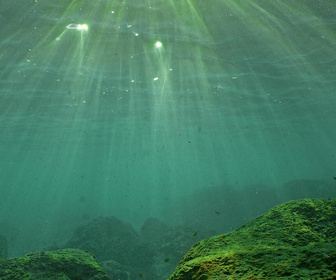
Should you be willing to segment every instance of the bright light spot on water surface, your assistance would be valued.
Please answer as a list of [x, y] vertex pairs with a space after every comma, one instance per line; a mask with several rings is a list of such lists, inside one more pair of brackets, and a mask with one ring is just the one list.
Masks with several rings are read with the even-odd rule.
[[158, 40], [155, 44], [155, 45], [157, 48], [161, 48], [162, 47], [162, 43], [159, 41]]
[[84, 30], [88, 30], [88, 25], [86, 24], [70, 24], [65, 28], [69, 29]]

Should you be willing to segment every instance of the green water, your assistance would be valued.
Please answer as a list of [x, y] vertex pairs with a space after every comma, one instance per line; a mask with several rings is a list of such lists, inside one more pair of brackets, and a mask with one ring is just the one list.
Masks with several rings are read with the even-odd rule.
[[[336, 156], [335, 144], [336, 66], [336, 4], [331, 1], [232, 1], [217, 0], [121, 1], [48, 1], [4, 0], [0, 5], [0, 215], [0, 225], [10, 244], [12, 255], [40, 249], [48, 244], [66, 239], [74, 227], [100, 215], [113, 215], [131, 223], [138, 229], [149, 216], [158, 217], [171, 225], [186, 220], [198, 220], [197, 206], [184, 203], [197, 191], [214, 189], [225, 192], [226, 205], [231, 202], [229, 189], [244, 194], [244, 188], [257, 194], [257, 185], [270, 193], [281, 192], [281, 187], [293, 180], [321, 180], [328, 183], [329, 196], [333, 196]], [[215, 200], [205, 192], [199, 205], [203, 210]], [[69, 24], [87, 24], [88, 30], [68, 29]], [[236, 208], [244, 207], [243, 198], [235, 195], [233, 203]], [[259, 203], [271, 204], [266, 198]], [[306, 196], [299, 188], [296, 193]], [[155, 47], [159, 40], [163, 47]]]

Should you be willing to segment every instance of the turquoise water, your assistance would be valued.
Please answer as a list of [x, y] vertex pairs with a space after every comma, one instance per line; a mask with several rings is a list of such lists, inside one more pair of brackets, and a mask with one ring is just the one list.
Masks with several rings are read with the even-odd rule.
[[[246, 193], [258, 194], [260, 188], [272, 194], [282, 195], [282, 188], [294, 180], [317, 180], [328, 186], [323, 196], [334, 196], [336, 154], [335, 146], [336, 64], [336, 5], [331, 1], [226, 1], [222, 0], [200, 1], [148, 1], [58, 1], [52, 5], [46, 1], [6, 0], [0, 4], [0, 130], [0, 224], [10, 244], [11, 255], [18, 255], [66, 239], [77, 225], [101, 215], [114, 215], [139, 228], [148, 217], [156, 217], [172, 224], [187, 220], [208, 220], [206, 209], [213, 214], [214, 194], [208, 195], [206, 190], [215, 190], [226, 197], [225, 205], [231, 204], [229, 189], [243, 195], [233, 198], [234, 209], [246, 207]], [[188, 204], [198, 192], [204, 193], [198, 205]], [[310, 196], [299, 187], [294, 193], [299, 196]], [[259, 203], [272, 206], [266, 195]], [[86, 23], [87, 29], [72, 29]]]

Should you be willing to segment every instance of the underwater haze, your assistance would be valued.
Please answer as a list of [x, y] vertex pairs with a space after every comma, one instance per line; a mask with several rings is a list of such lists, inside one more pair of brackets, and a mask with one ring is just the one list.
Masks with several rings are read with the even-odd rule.
[[281, 201], [305, 197], [335, 197], [336, 180], [336, 2], [327, 0], [288, 1], [252, 0], [72, 0], [45, 1], [39, 0], [1, 0], [0, 8], [0, 233], [8, 239], [10, 256], [18, 256], [34, 250], [40, 250], [52, 244], [65, 242], [71, 235], [74, 228], [99, 216], [114, 216], [133, 225], [138, 230], [149, 217], [157, 218], [168, 224], [199, 223], [220, 233], [234, 228], [250, 218], [256, 216]]

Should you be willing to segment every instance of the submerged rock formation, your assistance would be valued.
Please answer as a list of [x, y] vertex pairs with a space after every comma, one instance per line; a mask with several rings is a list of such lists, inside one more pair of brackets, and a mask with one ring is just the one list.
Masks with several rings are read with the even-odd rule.
[[64, 248], [73, 248], [90, 251], [95, 255], [102, 265], [113, 279], [128, 280], [141, 272], [142, 274], [149, 275], [151, 271], [151, 266], [153, 262], [153, 253], [152, 248], [148, 247], [146, 243], [143, 242], [139, 234], [133, 228], [130, 224], [121, 221], [115, 217], [112, 216], [108, 217], [98, 217], [91, 222], [78, 228], [73, 235], [73, 236], [64, 246]]
[[4, 259], [0, 260], [0, 279], [5, 280], [54, 280], [58, 279], [67, 280], [112, 280], [100, 266], [93, 255], [87, 252], [75, 249], [64, 249], [64, 250], [30, 253], [23, 257], [10, 259]]
[[184, 257], [176, 268], [175, 272], [170, 276], [169, 280], [193, 280], [258, 279], [336, 279], [336, 199], [305, 199], [285, 203], [275, 207], [263, 215], [247, 223], [231, 233], [215, 236], [196, 243]]
[[95, 255], [105, 270], [113, 279], [126, 280], [143, 278], [149, 280], [160, 280], [167, 279], [187, 250], [197, 241], [213, 235], [213, 232], [205, 232], [196, 227], [181, 226], [171, 228], [158, 219], [153, 218], [149, 218], [141, 228], [141, 233], [136, 232], [131, 225], [121, 221], [115, 217], [112, 216], [108, 217], [100, 217], [95, 219], [89, 223], [80, 227], [75, 231], [73, 236], [64, 246], [64, 248], [73, 248], [90, 251]]

